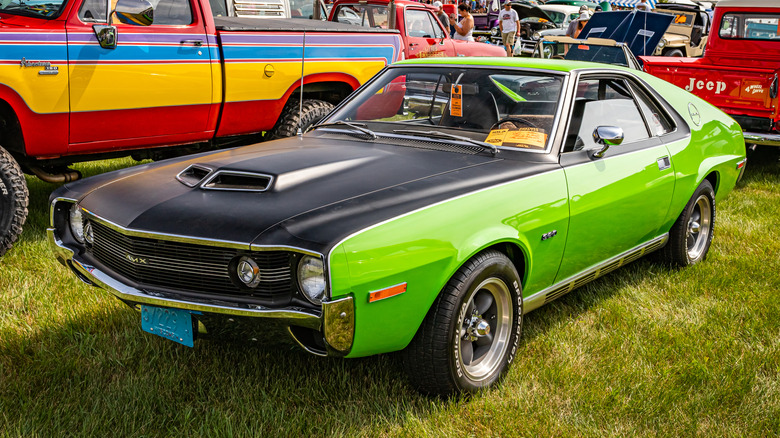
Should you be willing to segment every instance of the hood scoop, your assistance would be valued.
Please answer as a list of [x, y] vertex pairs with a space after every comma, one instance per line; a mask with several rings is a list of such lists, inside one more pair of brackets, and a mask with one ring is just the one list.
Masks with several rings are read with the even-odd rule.
[[273, 184], [273, 178], [271, 175], [256, 173], [235, 171], [221, 170], [212, 174], [201, 186], [202, 189], [209, 190], [222, 190], [237, 191], [260, 192], [266, 191]]
[[184, 170], [177, 175], [176, 178], [179, 181], [189, 187], [195, 187], [213, 171], [212, 169], [198, 164], [194, 164], [189, 166]]

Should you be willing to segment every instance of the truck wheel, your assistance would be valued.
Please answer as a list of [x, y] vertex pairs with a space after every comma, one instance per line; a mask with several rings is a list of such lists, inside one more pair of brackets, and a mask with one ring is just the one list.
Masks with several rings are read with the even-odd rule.
[[464, 392], [475, 392], [488, 387], [499, 381], [507, 372], [517, 350], [517, 345], [522, 325], [522, 297], [519, 276], [512, 262], [500, 252], [489, 250], [477, 255], [460, 268], [450, 280], [434, 303], [411, 343], [403, 352], [404, 358], [403, 363], [410, 380], [419, 391], [432, 395], [447, 396]]
[[284, 108], [276, 124], [271, 130], [266, 133], [265, 138], [267, 140], [296, 136], [299, 126], [304, 133], [311, 126], [321, 120], [335, 107], [331, 104], [322, 100], [307, 99], [303, 101], [300, 115], [299, 112], [299, 100], [291, 99]]
[[4, 255], [21, 234], [23, 225], [26, 219], [28, 210], [29, 195], [24, 175], [15, 159], [4, 149], [0, 147], [0, 256]]
[[683, 57], [685, 56], [682, 50], [678, 49], [671, 49], [664, 52], [663, 56], [674, 57]]
[[680, 267], [686, 267], [697, 263], [705, 259], [712, 242], [715, 220], [715, 200], [713, 187], [708, 180], [704, 180], [698, 187], [680, 215], [670, 230], [668, 243], [661, 251], [660, 256], [664, 261]]

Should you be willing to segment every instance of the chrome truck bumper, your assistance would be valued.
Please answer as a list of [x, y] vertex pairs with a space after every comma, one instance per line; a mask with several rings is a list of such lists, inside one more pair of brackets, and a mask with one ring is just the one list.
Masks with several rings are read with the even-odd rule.
[[779, 134], [748, 132], [747, 131], [742, 133], [746, 144], [750, 144], [772, 146], [780, 146], [780, 134]]
[[[322, 303], [322, 312], [297, 308], [273, 309], [260, 306], [238, 307], [193, 302], [152, 295], [123, 283], [79, 258], [73, 250], [65, 245], [57, 236], [54, 228], [47, 228], [48, 240], [57, 260], [70, 269], [85, 283], [105, 289], [138, 311], [141, 305], [146, 305], [200, 312], [210, 321], [240, 321], [241, 332], [245, 334], [247, 325], [255, 325], [262, 332], [262, 325], [266, 323], [281, 324], [301, 347], [313, 354], [344, 356], [350, 352], [354, 336], [354, 305], [352, 296]], [[322, 333], [327, 345], [325, 349], [320, 348], [305, 339], [295, 328], [302, 328]], [[207, 334], [209, 329], [202, 324], [198, 316], [193, 315], [199, 321], [198, 330], [202, 335]]]

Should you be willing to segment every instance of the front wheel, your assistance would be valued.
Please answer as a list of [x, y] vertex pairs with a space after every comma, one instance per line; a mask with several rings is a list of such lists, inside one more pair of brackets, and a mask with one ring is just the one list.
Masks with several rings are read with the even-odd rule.
[[28, 210], [29, 195], [24, 175], [15, 159], [4, 149], [0, 147], [0, 256], [4, 255], [18, 238], [22, 231], [22, 227], [26, 219]]
[[301, 105], [297, 99], [291, 99], [285, 106], [276, 124], [264, 137], [268, 140], [289, 137], [296, 135], [299, 127], [303, 133], [310, 127], [318, 122], [331, 112], [334, 106], [328, 102], [312, 99], [304, 100]]
[[713, 187], [709, 181], [704, 180], [698, 187], [671, 229], [669, 240], [662, 253], [662, 257], [671, 264], [683, 267], [695, 264], [705, 259], [712, 242], [715, 219], [715, 197]]
[[522, 325], [522, 296], [519, 276], [512, 262], [504, 255], [496, 251], [488, 250], [477, 255], [460, 268], [450, 280], [433, 305], [415, 337], [405, 351], [404, 365], [412, 383], [420, 391], [431, 395], [448, 396], [463, 392], [475, 392], [488, 387], [499, 381], [506, 373], [515, 356]]

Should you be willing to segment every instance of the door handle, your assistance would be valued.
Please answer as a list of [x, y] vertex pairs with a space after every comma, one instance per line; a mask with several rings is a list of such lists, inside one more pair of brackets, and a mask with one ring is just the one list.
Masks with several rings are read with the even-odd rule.
[[179, 43], [182, 45], [192, 45], [198, 47], [202, 46], [203, 45], [203, 41], [198, 39], [186, 39], [188, 40], [183, 40]]
[[657, 162], [660, 171], [665, 170], [671, 167], [670, 159], [667, 155], [663, 157], [658, 159]]
[[416, 46], [419, 44], [417, 43], [409, 43], [409, 46], [412, 47]]

